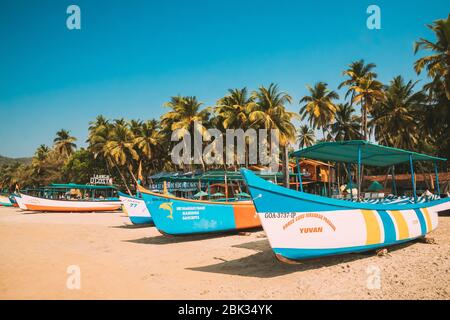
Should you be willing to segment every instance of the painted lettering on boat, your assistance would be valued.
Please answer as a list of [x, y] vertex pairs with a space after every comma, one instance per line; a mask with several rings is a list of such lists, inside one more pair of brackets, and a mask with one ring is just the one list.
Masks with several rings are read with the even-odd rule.
[[285, 230], [296, 222], [303, 219], [309, 218], [313, 218], [322, 220], [324, 222], [329, 225], [332, 230], [335, 231], [336, 229], [335, 225], [332, 223], [330, 219], [323, 215], [318, 213], [305, 213], [297, 215], [295, 218], [289, 220], [288, 222], [283, 225], [283, 230]]
[[300, 228], [300, 233], [319, 233], [323, 232], [323, 228], [321, 227], [308, 227], [306, 228]]

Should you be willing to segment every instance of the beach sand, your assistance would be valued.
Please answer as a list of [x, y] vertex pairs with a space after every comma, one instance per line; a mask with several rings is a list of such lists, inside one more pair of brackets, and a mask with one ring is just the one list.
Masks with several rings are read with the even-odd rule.
[[[19, 209], [0, 207], [0, 299], [450, 299], [450, 217], [439, 217], [439, 228], [428, 236], [435, 238], [436, 244], [427, 244], [418, 241], [390, 248], [387, 256], [378, 257], [373, 253], [348, 255], [311, 260], [292, 265], [282, 263], [276, 260], [263, 231], [227, 235], [171, 237], [163, 236], [153, 227], [133, 227], [124, 213], [23, 213]], [[80, 267], [81, 289], [68, 289], [66, 284], [73, 275], [68, 273], [68, 267], [74, 265]]]

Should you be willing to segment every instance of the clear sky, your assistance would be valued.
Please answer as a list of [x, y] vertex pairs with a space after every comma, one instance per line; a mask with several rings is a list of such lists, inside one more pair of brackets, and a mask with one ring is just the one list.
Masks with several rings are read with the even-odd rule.
[[[0, 5], [0, 155], [15, 157], [32, 155], [37, 146], [43, 143], [51, 145], [56, 131], [64, 127], [78, 138], [78, 144], [83, 147], [87, 134], [88, 123], [100, 113], [110, 118], [158, 118], [166, 109], [161, 105], [174, 95], [196, 95], [207, 107], [225, 94], [227, 89], [247, 86], [250, 90], [274, 82], [293, 96], [295, 102], [288, 107], [295, 112], [299, 110], [298, 100], [306, 93], [305, 85], [325, 80], [333, 90], [343, 80], [341, 73], [350, 62], [361, 58], [376, 63], [380, 80], [386, 82], [399, 73], [408, 79], [418, 79], [411, 66], [417, 58], [413, 53], [413, 44], [419, 37], [434, 38], [424, 25], [449, 14], [450, 5], [449, 0], [364, 1], [238, 0], [105, 1], [63, 0], [1, 0]], [[66, 9], [71, 3], [81, 7], [81, 30], [68, 30], [66, 26]], [[367, 7], [376, 3], [381, 9], [381, 30], [370, 30], [366, 27]]]

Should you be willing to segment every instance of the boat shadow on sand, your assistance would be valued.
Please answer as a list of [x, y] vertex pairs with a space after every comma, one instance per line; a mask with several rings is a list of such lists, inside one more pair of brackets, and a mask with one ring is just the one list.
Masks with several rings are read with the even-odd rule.
[[[269, 278], [280, 276], [292, 273], [322, 268], [351, 262], [357, 260], [368, 259], [377, 255], [375, 251], [371, 251], [362, 253], [356, 253], [334, 256], [311, 259], [295, 262], [295, 264], [289, 264], [278, 261], [273, 252], [267, 240], [259, 240], [251, 242], [245, 243], [233, 246], [233, 247], [247, 249], [257, 251], [256, 254], [233, 260], [228, 260], [217, 257], [214, 258], [221, 261], [220, 263], [199, 267], [186, 268], [186, 269], [196, 271], [217, 273], [221, 274], [236, 275], [248, 277]], [[403, 249], [417, 242], [415, 240], [410, 242], [388, 247], [389, 253], [393, 253], [397, 250]]]
[[125, 242], [129, 242], [141, 244], [166, 245], [178, 243], [198, 241], [211, 239], [215, 239], [235, 235], [246, 234], [249, 232], [259, 232], [261, 229], [251, 229], [244, 232], [237, 231], [235, 232], [212, 233], [208, 234], [209, 233], [190, 235], [179, 235], [175, 236], [164, 234], [159, 235], [151, 237], [145, 237], [137, 239], [129, 240], [124, 240]]
[[136, 224], [138, 225], [130, 224], [125, 224], [113, 226], [110, 226], [110, 228], [127, 229], [139, 229], [144, 228], [155, 227], [155, 225], [151, 223], [152, 224]]

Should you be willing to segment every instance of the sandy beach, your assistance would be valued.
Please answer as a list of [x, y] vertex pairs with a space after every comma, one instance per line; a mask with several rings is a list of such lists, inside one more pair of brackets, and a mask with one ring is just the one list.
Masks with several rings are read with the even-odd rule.
[[[0, 299], [7, 299], [450, 299], [450, 217], [439, 217], [439, 228], [429, 235], [435, 239], [436, 244], [428, 244], [418, 241], [390, 248], [388, 255], [380, 257], [373, 253], [348, 255], [312, 260], [293, 265], [284, 264], [277, 261], [262, 230], [228, 235], [172, 237], [163, 236], [153, 227], [134, 227], [123, 213], [23, 213], [19, 209], [0, 207]], [[69, 289], [66, 285], [69, 275], [68, 266], [78, 266], [81, 273], [81, 289]], [[370, 284], [374, 275], [380, 280], [380, 286]]]

